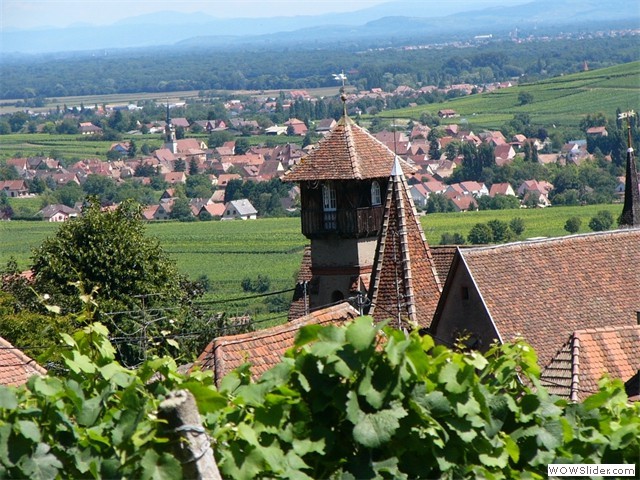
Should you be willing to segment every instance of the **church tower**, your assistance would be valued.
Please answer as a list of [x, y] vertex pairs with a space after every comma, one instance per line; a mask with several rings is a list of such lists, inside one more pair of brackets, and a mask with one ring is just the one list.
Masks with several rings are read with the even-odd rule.
[[634, 154], [631, 130], [631, 121], [630, 117], [634, 115], [634, 111], [622, 113], [619, 117], [626, 118], [628, 131], [628, 144], [626, 164], [626, 172], [625, 191], [623, 211], [620, 217], [619, 227], [640, 227], [640, 190], [637, 166], [635, 161]]
[[302, 232], [310, 241], [309, 275], [304, 283], [304, 291], [295, 294], [304, 296], [305, 310], [313, 310], [341, 301], [359, 292], [363, 294], [367, 292], [374, 262], [378, 237], [382, 227], [384, 211], [384, 194], [387, 190], [389, 175], [395, 163], [408, 174], [414, 171], [413, 167], [398, 158], [392, 151], [349, 118], [345, 113], [334, 128], [311, 153], [283, 177], [284, 181], [299, 183], [301, 192], [301, 222]]
[[177, 142], [175, 128], [171, 121], [169, 108], [169, 104], [167, 102], [166, 111], [165, 139], [164, 148], [168, 149], [174, 154], [178, 154]]

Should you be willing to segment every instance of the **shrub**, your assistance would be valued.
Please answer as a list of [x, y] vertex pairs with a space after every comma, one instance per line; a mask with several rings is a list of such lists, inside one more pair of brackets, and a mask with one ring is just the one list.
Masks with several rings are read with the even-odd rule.
[[609, 229], [612, 225], [614, 221], [612, 214], [608, 211], [602, 210], [597, 212], [596, 216], [592, 217], [589, 223], [589, 227], [594, 231], [604, 231]]
[[487, 224], [481, 223], [476, 223], [471, 229], [467, 237], [469, 243], [477, 245], [480, 244], [488, 244], [494, 241], [492, 229]]
[[452, 234], [448, 232], [446, 232], [441, 235], [440, 245], [461, 245], [466, 243], [464, 236], [457, 232]]
[[577, 233], [580, 229], [582, 224], [582, 220], [578, 217], [573, 216], [575, 217], [571, 217], [565, 222], [564, 229], [564, 230], [571, 234], [573, 234]]
[[509, 226], [514, 234], [519, 237], [525, 230], [525, 226], [524, 221], [523, 219], [519, 217], [515, 217], [509, 222]]

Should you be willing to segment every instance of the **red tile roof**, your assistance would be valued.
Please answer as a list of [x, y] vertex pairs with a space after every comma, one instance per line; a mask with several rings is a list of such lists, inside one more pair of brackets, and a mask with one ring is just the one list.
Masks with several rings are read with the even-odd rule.
[[308, 282], [312, 281], [311, 263], [311, 246], [305, 246], [302, 257], [301, 266], [296, 279], [296, 285], [292, 301], [289, 310], [289, 321], [297, 319], [304, 316], [309, 307], [309, 295], [308, 291], [309, 287]]
[[377, 246], [372, 275], [370, 292], [371, 306], [369, 313], [377, 320], [401, 317], [403, 324], [394, 326], [410, 329], [410, 324], [428, 327], [435, 311], [441, 292], [441, 286], [434, 262], [421, 225], [418, 219], [410, 192], [399, 163], [397, 161], [389, 181], [382, 230]]
[[619, 230], [478, 248], [460, 249], [459, 254], [471, 275], [502, 341], [508, 341], [521, 336], [535, 348], [541, 367], [547, 366], [555, 356], [560, 347], [573, 332], [583, 329], [636, 325], [637, 321], [636, 312], [640, 311], [640, 228]]
[[604, 374], [608, 374], [611, 378], [619, 378], [625, 383], [640, 371], [640, 325], [629, 325], [628, 326], [608, 327], [587, 329], [574, 332], [541, 375], [542, 383], [553, 393], [568, 398], [574, 401], [579, 401], [598, 391], [598, 381]]
[[198, 358], [195, 364], [203, 370], [213, 370], [215, 380], [218, 384], [225, 375], [236, 368], [247, 362], [252, 364], [252, 376], [257, 378], [281, 361], [282, 357], [286, 350], [292, 347], [298, 331], [303, 326], [314, 324], [339, 324], [357, 318], [358, 312], [345, 301], [344, 303], [313, 312], [309, 315], [279, 326], [244, 334], [216, 338], [209, 344]]
[[0, 384], [7, 386], [19, 386], [25, 384], [28, 379], [34, 375], [46, 375], [47, 371], [33, 360], [21, 351], [13, 346], [11, 343], [0, 337]]
[[[387, 178], [392, 168], [396, 155], [388, 148], [348, 117], [342, 117], [331, 132], [319, 142], [319, 146], [283, 177], [284, 181], [370, 179], [375, 178]], [[401, 160], [403, 171], [407, 174], [413, 174], [415, 169], [407, 163]]]

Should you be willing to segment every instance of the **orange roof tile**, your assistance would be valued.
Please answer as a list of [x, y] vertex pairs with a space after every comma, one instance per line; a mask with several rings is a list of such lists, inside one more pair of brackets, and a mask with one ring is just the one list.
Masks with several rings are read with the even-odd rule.
[[[535, 348], [541, 367], [547, 366], [558, 352], [559, 348], [573, 332], [590, 328], [637, 325], [636, 312], [640, 311], [640, 267], [640, 228], [619, 230], [477, 248], [459, 249], [458, 253], [470, 274], [502, 341], [509, 341], [521, 336]], [[435, 318], [434, 327], [441, 320]]]
[[[319, 146], [283, 177], [284, 181], [370, 179], [375, 178], [386, 178], [391, 170], [396, 156], [391, 150], [348, 117], [344, 116], [340, 119], [332, 131], [320, 141]], [[402, 167], [406, 174], [413, 174], [416, 170], [406, 162], [401, 160]]]
[[637, 374], [640, 368], [640, 325], [629, 325], [613, 327], [591, 328], [574, 332], [568, 340], [541, 374], [542, 384], [546, 386], [551, 392], [575, 401], [582, 400], [591, 394], [598, 392], [598, 380], [607, 373], [611, 378], [618, 378], [623, 381], [627, 381]]
[[385, 206], [383, 224], [376, 251], [369, 295], [371, 302], [370, 314], [377, 320], [400, 317], [404, 325], [393, 325], [397, 327], [410, 327], [409, 323], [423, 327], [428, 327], [435, 311], [441, 292], [441, 286], [433, 259], [417, 216], [410, 191], [397, 160], [390, 179]]
[[339, 324], [350, 320], [358, 316], [358, 312], [346, 302], [344, 303], [313, 312], [306, 316], [282, 325], [244, 334], [221, 337], [214, 339], [204, 350], [195, 363], [203, 370], [213, 370], [216, 383], [219, 383], [226, 374], [248, 361], [252, 366], [251, 372], [255, 379], [280, 362], [285, 351], [292, 347], [298, 331], [303, 326], [313, 324]]
[[7, 386], [19, 386], [25, 384], [28, 379], [34, 375], [46, 375], [47, 371], [33, 360], [21, 351], [13, 346], [11, 343], [0, 337], [0, 384]]

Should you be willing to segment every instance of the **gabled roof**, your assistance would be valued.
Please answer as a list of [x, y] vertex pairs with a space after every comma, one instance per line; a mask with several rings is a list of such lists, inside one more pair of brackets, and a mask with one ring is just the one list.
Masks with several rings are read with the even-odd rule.
[[256, 215], [258, 212], [250, 202], [249, 200], [245, 199], [240, 199], [238, 200], [233, 200], [227, 203], [226, 207], [233, 206], [239, 215], [243, 216], [246, 215]]
[[[613, 231], [568, 236], [556, 238], [458, 250], [451, 268], [468, 273], [488, 315], [496, 330], [497, 338], [505, 342], [521, 337], [531, 344], [537, 352], [540, 365], [546, 367], [572, 333], [583, 329], [636, 325], [637, 321], [636, 312], [640, 311], [640, 269], [637, 262], [640, 257], [640, 229], [622, 229]], [[440, 322], [449, 320], [441, 317], [450, 292], [450, 273], [431, 328], [436, 333]]]
[[33, 360], [6, 340], [0, 337], [0, 385], [11, 386], [19, 386], [25, 384], [28, 379], [34, 375], [46, 375], [47, 371]]
[[320, 325], [333, 324], [341, 324], [357, 317], [358, 313], [348, 302], [344, 303], [313, 312], [306, 316], [282, 325], [244, 334], [221, 337], [216, 338], [209, 344], [198, 358], [195, 364], [203, 370], [213, 370], [217, 385], [225, 375], [236, 368], [247, 362], [252, 364], [252, 374], [255, 379], [280, 362], [285, 351], [293, 346], [294, 341], [299, 329], [307, 325], [316, 324]]
[[[325, 180], [340, 180], [386, 178], [391, 170], [396, 156], [392, 151], [347, 116], [343, 116], [329, 134], [320, 141], [317, 148], [313, 151], [282, 178], [286, 181]], [[402, 167], [406, 174], [414, 173], [413, 167], [401, 160]]]
[[[408, 328], [410, 324], [428, 327], [435, 311], [441, 291], [441, 287], [437, 271], [422, 228], [418, 219], [410, 192], [398, 160], [396, 160], [389, 181], [382, 228], [378, 242], [373, 268], [369, 296], [371, 303], [369, 314], [380, 320], [391, 317], [393, 326]], [[395, 319], [403, 324], [398, 325]]]
[[598, 392], [598, 381], [604, 374], [608, 374], [611, 378], [618, 378], [625, 382], [637, 374], [640, 369], [640, 325], [628, 325], [624, 326], [596, 328], [575, 331], [542, 373], [541, 378], [542, 384], [548, 388], [550, 392], [576, 401], [582, 400], [591, 394]]

